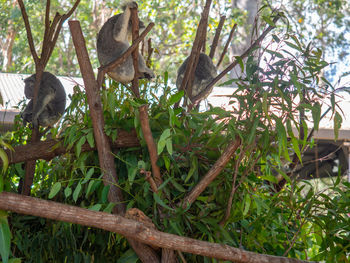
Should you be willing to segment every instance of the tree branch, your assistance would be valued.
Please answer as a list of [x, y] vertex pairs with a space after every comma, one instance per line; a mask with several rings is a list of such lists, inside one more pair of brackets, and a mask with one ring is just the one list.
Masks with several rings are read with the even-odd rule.
[[100, 97], [99, 88], [97, 84], [89, 57], [87, 51], [84, 38], [81, 29], [79, 21], [69, 21], [69, 25], [79, 64], [84, 82], [88, 102], [93, 125], [94, 135], [99, 157], [100, 165], [104, 175], [103, 179], [105, 185], [110, 185], [110, 189], [108, 198], [110, 202], [117, 203], [113, 211], [114, 213], [123, 214], [125, 213], [125, 205], [123, 202], [123, 196], [121, 190], [117, 185], [118, 181], [114, 160], [108, 138], [104, 132], [104, 122], [101, 99]]
[[[201, 17], [196, 34], [196, 35], [188, 61], [186, 67], [183, 79], [179, 90], [184, 90], [188, 99], [189, 97], [192, 103], [192, 87], [194, 79], [195, 72], [199, 59], [200, 51], [205, 41], [206, 32], [207, 28], [209, 11], [212, 0], [207, 0], [203, 11]], [[178, 102], [175, 106], [176, 107], [178, 106]]]
[[193, 203], [197, 198], [205, 189], [220, 173], [225, 167], [241, 143], [241, 142], [238, 136], [234, 141], [231, 141], [223, 153], [220, 157], [215, 163], [212, 167], [207, 173], [185, 198], [182, 205], [184, 209], [185, 208]]
[[220, 19], [218, 26], [216, 30], [214, 38], [212, 44], [209, 56], [212, 60], [214, 57], [215, 53], [218, 43], [219, 39], [222, 29], [223, 26], [226, 19], [226, 16], [221, 16]]
[[233, 261], [239, 263], [303, 263], [308, 261], [262, 254], [246, 251], [226, 245], [202, 241], [166, 233], [159, 231], [139, 222], [119, 216], [72, 206], [59, 203], [21, 195], [5, 192], [0, 193], [0, 209], [30, 215], [87, 226], [94, 227], [117, 233], [129, 238], [134, 239], [142, 243], [158, 247], [173, 249], [204, 256]]
[[157, 187], [159, 187], [163, 181], [161, 175], [159, 166], [157, 164], [158, 157], [157, 148], [153, 138], [151, 129], [149, 124], [148, 113], [148, 105], [142, 105], [139, 109], [140, 120], [141, 124], [142, 132], [146, 142], [150, 157], [153, 175], [154, 178], [156, 183]]
[[[44, 141], [32, 142], [26, 145], [22, 145], [14, 147], [14, 151], [8, 150], [10, 149], [5, 150], [9, 160], [9, 164], [12, 164], [22, 162], [31, 161], [39, 159], [50, 160], [57, 156], [70, 152], [73, 153], [75, 148], [74, 145], [71, 149], [67, 149], [63, 144], [63, 139], [51, 139]], [[112, 149], [120, 148], [139, 147], [140, 145], [135, 130], [129, 132], [121, 130], [118, 133], [118, 137], [112, 144]], [[84, 152], [96, 150], [96, 146], [92, 148], [87, 142], [81, 146], [81, 152]], [[2, 161], [0, 159], [0, 166], [2, 165]]]
[[227, 40], [224, 48], [222, 52], [219, 60], [216, 66], [217, 67], [219, 67], [222, 62], [224, 57], [227, 52], [227, 50], [229, 46], [231, 43], [233, 36], [233, 34], [236, 28], [237, 28], [237, 24], [234, 24], [234, 25], [231, 30], [229, 36]]
[[22, 0], [18, 0], [18, 4], [19, 4], [24, 22], [27, 34], [28, 43], [30, 48], [31, 53], [33, 57], [35, 64], [39, 63], [39, 58], [35, 49], [34, 44], [33, 38], [32, 36], [30, 24], [28, 18], [24, 4]]
[[139, 55], [138, 57], [139, 51], [139, 43], [134, 42], [136, 41], [139, 36], [139, 20], [138, 15], [137, 8], [133, 8], [129, 11], [131, 11], [132, 31], [132, 42], [135, 43], [135, 50], [132, 53], [134, 72], [134, 78], [132, 81], [132, 90], [136, 98], [140, 98], [139, 85], [139, 76], [140, 76], [138, 64], [139, 62]]
[[[143, 263], [149, 263], [160, 262], [159, 258], [155, 250], [147, 245], [144, 244], [133, 239], [128, 238], [128, 241], [132, 247], [135, 252]], [[132, 53], [134, 72], [134, 77], [132, 81], [132, 86], [131, 88], [136, 98], [140, 98], [139, 85], [139, 78], [140, 74], [139, 69], [139, 45], [137, 42], [135, 49]], [[132, 38], [133, 44], [138, 39], [139, 35], [139, 24], [138, 11], [136, 7], [131, 9], [132, 33]], [[142, 130], [144, 130], [143, 124], [145, 123], [141, 120], [145, 120], [148, 124], [148, 115], [144, 116], [140, 114]], [[154, 142], [152, 137], [150, 142]], [[146, 140], [148, 146], [149, 142]], [[140, 211], [144, 215], [145, 219], [147, 217]], [[153, 170], [153, 164], [151, 161], [152, 165]]]

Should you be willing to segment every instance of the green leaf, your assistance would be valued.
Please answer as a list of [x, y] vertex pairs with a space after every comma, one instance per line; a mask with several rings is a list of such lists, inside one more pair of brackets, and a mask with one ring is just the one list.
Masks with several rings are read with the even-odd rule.
[[319, 124], [321, 116], [321, 106], [318, 102], [314, 104], [312, 108], [312, 115], [314, 123], [314, 130], [317, 131], [318, 131], [319, 127]]
[[303, 50], [301, 48], [294, 44], [290, 42], [286, 41], [284, 42], [290, 47], [298, 51], [302, 52]]
[[130, 183], [130, 185], [132, 185], [136, 176], [137, 173], [139, 169], [138, 170], [138, 166], [129, 166], [127, 167], [128, 173], [128, 180]]
[[276, 167], [274, 167], [275, 170], [281, 175], [282, 175], [283, 178], [290, 184], [292, 183], [290, 177], [283, 171]]
[[279, 43], [280, 41], [280, 40], [277, 35], [273, 34], [272, 37], [275, 41], [275, 42]]
[[240, 66], [242, 72], [244, 72], [244, 64], [242, 58], [239, 56], [235, 56], [235, 60], [237, 61]]
[[185, 235], [184, 234], [182, 230], [181, 231], [181, 226], [180, 228], [178, 223], [173, 221], [169, 221], [170, 226], [172, 227], [175, 232], [176, 233], [181, 236]]
[[157, 193], [153, 193], [153, 197], [156, 202], [156, 203], [165, 208], [169, 210], [173, 210], [172, 208], [165, 204], [163, 200], [161, 199]]
[[287, 152], [287, 140], [286, 131], [281, 120], [282, 119], [276, 118], [276, 126], [278, 141], [279, 150], [279, 154], [284, 153], [286, 150]]
[[85, 197], [88, 198], [89, 194], [90, 194], [95, 191], [96, 188], [99, 187], [100, 183], [101, 185], [101, 181], [93, 180], [91, 180], [88, 185], [88, 187], [86, 191]]
[[82, 187], [81, 183], [80, 181], [74, 191], [73, 195], [73, 199], [76, 203], [77, 201], [77, 200], [81, 191]]
[[169, 128], [165, 130], [164, 130], [162, 134], [163, 135], [161, 135], [159, 140], [166, 140], [169, 136], [170, 138], [171, 132]]
[[60, 191], [61, 187], [61, 183], [60, 182], [56, 182], [51, 189], [51, 190], [49, 194], [48, 198], [51, 199], [56, 196], [56, 194]]
[[21, 258], [11, 258], [9, 261], [9, 263], [21, 263], [21, 261], [22, 263]]
[[186, 192], [185, 188], [180, 184], [176, 182], [177, 181], [173, 178], [171, 179], [171, 183], [178, 191], [182, 192]]
[[263, 20], [269, 25], [272, 27], [276, 27], [275, 23], [272, 21], [270, 17], [266, 16], [262, 16]]
[[94, 148], [95, 144], [93, 132], [89, 132], [91, 133], [88, 133], [86, 137], [89, 144], [91, 148]]
[[172, 141], [171, 138], [168, 138], [166, 141], [166, 147], [169, 154], [172, 155], [173, 153]]
[[244, 198], [244, 205], [243, 216], [246, 216], [248, 212], [250, 207], [251, 201], [250, 195], [247, 193]]
[[110, 185], [106, 185], [105, 187], [104, 185], [101, 195], [101, 202], [103, 203], [107, 203], [108, 199], [108, 195], [110, 187]]
[[83, 181], [82, 180], [82, 184], [84, 184], [89, 181], [91, 177], [94, 173], [94, 167], [93, 167], [91, 168], [90, 168], [85, 177]]
[[116, 204], [114, 203], [109, 203], [103, 211], [103, 212], [110, 213], [111, 213], [113, 209]]
[[181, 100], [181, 99], [184, 95], [184, 91], [182, 90], [180, 91], [179, 91], [176, 93], [170, 96], [170, 97], [168, 101], [168, 105], [170, 106]]
[[187, 183], [189, 179], [193, 176], [194, 172], [197, 171], [198, 167], [198, 161], [196, 157], [194, 156], [192, 156], [191, 161], [191, 166], [190, 171], [189, 171], [187, 176], [184, 181], [186, 183]]
[[334, 118], [334, 130], [335, 140], [337, 140], [342, 123], [342, 119], [341, 115], [337, 112], [336, 111]]
[[82, 146], [86, 141], [86, 137], [84, 136], [80, 138], [76, 145], [76, 156], [79, 157], [81, 152], [81, 148]]
[[269, 181], [273, 183], [278, 183], [277, 178], [275, 176], [271, 175], [263, 175], [265, 176], [261, 176], [261, 179]]
[[165, 140], [162, 140], [158, 141], [157, 148], [157, 152], [159, 156], [162, 152], [166, 144], [166, 141]]
[[291, 139], [294, 152], [295, 152], [298, 158], [302, 165], [302, 163], [301, 152], [300, 152], [298, 140], [294, 137], [291, 138]]
[[253, 125], [250, 130], [250, 134], [249, 134], [247, 142], [248, 144], [252, 143], [253, 139], [254, 140], [258, 124], [259, 124], [259, 118], [255, 118]]
[[116, 262], [117, 263], [135, 263], [139, 262], [139, 259], [135, 252], [131, 249], [130, 249], [124, 253]]
[[66, 187], [64, 191], [65, 197], [68, 198], [72, 193], [72, 189], [70, 187]]
[[2, 260], [3, 263], [7, 263], [9, 258], [10, 252], [11, 238], [11, 234], [7, 219], [7, 217], [1, 217], [0, 220], [0, 253]]
[[167, 170], [168, 172], [170, 168], [170, 160], [167, 155], [163, 155], [162, 157], [166, 168]]
[[88, 208], [88, 210], [95, 211], [100, 211], [100, 210], [102, 206], [101, 204], [96, 204]]
[[7, 169], [9, 164], [8, 157], [6, 153], [3, 149], [0, 148], [0, 157], [2, 161], [2, 172], [4, 173]]

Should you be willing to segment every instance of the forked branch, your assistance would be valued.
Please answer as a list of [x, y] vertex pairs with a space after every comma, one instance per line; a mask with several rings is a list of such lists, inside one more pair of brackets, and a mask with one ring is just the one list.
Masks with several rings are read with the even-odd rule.
[[26, 196], [5, 192], [0, 193], [0, 209], [35, 216], [97, 228], [103, 229], [112, 232], [118, 233], [124, 236], [152, 246], [177, 250], [204, 256], [241, 263], [306, 263], [306, 261], [295, 259], [255, 253], [236, 248], [223, 244], [207, 242], [162, 232], [142, 223], [117, 215], [94, 211], [82, 208]]

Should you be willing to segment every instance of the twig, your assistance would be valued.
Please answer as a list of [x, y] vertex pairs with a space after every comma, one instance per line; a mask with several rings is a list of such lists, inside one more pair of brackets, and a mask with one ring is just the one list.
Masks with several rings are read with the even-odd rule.
[[205, 189], [220, 173], [225, 167], [239, 146], [240, 146], [241, 142], [239, 137], [236, 137], [234, 141], [231, 141], [220, 157], [215, 163], [212, 167], [202, 179], [185, 198], [183, 204], [182, 203], [183, 208], [185, 208], [193, 203], [197, 198]]
[[22, 0], [18, 0], [18, 4], [19, 4], [24, 22], [27, 34], [28, 43], [30, 48], [31, 53], [33, 57], [34, 61], [36, 65], [39, 63], [39, 58], [35, 49], [34, 44], [33, 38], [32, 36], [30, 24], [28, 18], [25, 7]]
[[237, 24], [234, 24], [234, 25], [231, 30], [229, 36], [227, 40], [224, 48], [222, 53], [221, 54], [220, 58], [216, 66], [217, 67], [219, 67], [222, 62], [224, 57], [227, 52], [228, 48], [231, 43], [235, 29], [237, 28]]
[[151, 59], [154, 49], [153, 47], [152, 49], [152, 40], [150, 37], [148, 40], [148, 55], [147, 57], [146, 64], [149, 68], [151, 64]]
[[156, 184], [151, 175], [151, 172], [150, 171], [146, 171], [143, 169], [141, 169], [140, 172], [141, 174], [145, 174], [145, 180], [149, 182], [150, 185], [153, 192], [156, 193], [158, 192], [158, 189]]
[[241, 144], [240, 149], [240, 151], [239, 156], [235, 164], [235, 167], [234, 176], [231, 188], [232, 188], [231, 191], [227, 204], [227, 206], [224, 218], [220, 221], [219, 225], [223, 226], [226, 222], [230, 215], [231, 210], [232, 208], [232, 204], [234, 195], [237, 188], [235, 186], [238, 173], [238, 169], [241, 162], [243, 158], [244, 154], [243, 148]]
[[150, 30], [154, 27], [154, 23], [150, 23], [146, 28], [141, 34], [138, 39], [135, 40], [131, 46], [127, 49], [123, 55], [110, 63], [106, 65], [100, 66], [98, 69], [98, 76], [97, 78], [98, 86], [101, 87], [103, 78], [106, 73], [110, 71], [117, 66], [124, 62], [131, 54], [137, 47], [138, 44], [143, 40]]
[[221, 16], [220, 19], [218, 26], [216, 30], [214, 38], [212, 44], [209, 56], [212, 60], [214, 57], [215, 53], [218, 43], [222, 29], [223, 26], [226, 18], [226, 16]]
[[141, 124], [142, 131], [146, 142], [150, 157], [152, 169], [152, 172], [157, 186], [159, 187], [162, 183], [162, 179], [159, 166], [157, 164], [158, 157], [157, 148], [153, 138], [149, 123], [148, 114], [148, 105], [142, 105], [139, 109], [140, 120]]

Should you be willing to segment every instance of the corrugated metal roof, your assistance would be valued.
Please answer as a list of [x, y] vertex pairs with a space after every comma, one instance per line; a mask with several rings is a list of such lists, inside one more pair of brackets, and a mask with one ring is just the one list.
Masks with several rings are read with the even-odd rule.
[[[208, 97], [208, 102], [214, 106], [221, 107], [225, 109], [232, 110], [232, 105], [229, 104], [230, 98], [229, 96], [235, 91], [235, 88], [229, 87], [215, 87], [212, 92]], [[341, 129], [344, 130], [350, 130], [350, 94], [347, 92], [340, 92], [336, 94], [336, 101], [339, 107], [337, 110], [341, 109], [344, 115], [342, 115], [343, 121]], [[331, 111], [320, 121], [319, 129], [325, 129], [329, 130], [333, 132], [334, 120], [333, 122]], [[325, 112], [329, 106], [329, 100], [326, 105], [326, 99], [322, 105], [322, 112]], [[312, 123], [308, 123], [309, 127], [313, 127]], [[350, 140], [349, 133], [346, 133], [348, 137], [346, 138]], [[312, 119], [310, 112], [310, 119]]]
[[[24, 98], [24, 84], [23, 79], [30, 75], [21, 74], [5, 73], [0, 73], [0, 92], [2, 96], [4, 104], [6, 104], [7, 102], [7, 109], [12, 109], [16, 105]], [[0, 104], [0, 109], [5, 109], [6, 105], [2, 106]]]

